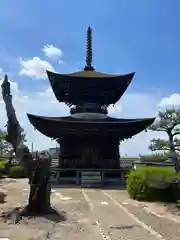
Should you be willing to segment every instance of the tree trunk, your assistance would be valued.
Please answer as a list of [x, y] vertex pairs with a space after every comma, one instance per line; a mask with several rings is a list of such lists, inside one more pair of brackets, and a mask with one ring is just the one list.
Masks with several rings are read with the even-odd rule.
[[173, 136], [171, 131], [168, 131], [170, 132], [166, 132], [168, 133], [169, 141], [170, 153], [175, 165], [175, 169], [176, 173], [179, 173], [180, 171], [180, 166], [178, 157], [176, 153], [173, 140]]
[[50, 203], [51, 189], [51, 185], [49, 181], [50, 177], [49, 171], [50, 172], [49, 166], [44, 167], [42, 166], [37, 166], [34, 172], [33, 171], [34, 175], [31, 175], [30, 180], [29, 178], [30, 187], [29, 200], [28, 205], [28, 209], [32, 212], [36, 214], [43, 214], [48, 213], [49, 209], [51, 208]]
[[43, 214], [48, 213], [48, 212], [51, 207], [50, 202], [51, 188], [50, 183], [43, 183], [41, 187], [40, 187], [38, 191], [36, 187], [34, 184], [30, 184], [30, 191], [29, 196], [28, 207], [32, 213], [39, 214]]

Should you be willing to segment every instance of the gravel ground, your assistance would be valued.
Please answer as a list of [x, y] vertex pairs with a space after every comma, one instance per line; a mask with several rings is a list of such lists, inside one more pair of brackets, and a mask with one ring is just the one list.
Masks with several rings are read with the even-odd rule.
[[148, 213], [142, 209], [128, 204], [127, 206], [126, 204], [126, 209], [127, 209], [131, 212], [137, 217], [146, 224], [150, 226], [156, 231], [162, 235], [166, 240], [175, 240], [180, 239], [180, 224], [178, 223], [176, 223], [171, 220], [164, 218], [160, 218], [151, 213]]
[[[146, 224], [152, 228], [167, 240], [179, 240], [180, 238], [180, 223], [178, 223], [167, 218], [161, 217], [161, 218], [151, 213], [144, 210], [143, 208], [143, 204], [139, 206], [136, 206], [129, 203], [130, 204], [124, 204], [124, 207], [129, 211], [135, 215], [138, 219], [142, 221]], [[118, 194], [113, 191], [114, 192], [109, 192], [107, 193], [119, 202], [123, 203], [121, 194], [120, 193]]]
[[150, 240], [158, 239], [154, 236], [153, 236], [145, 229], [133, 219], [125, 213], [122, 209], [117, 207], [107, 196], [105, 196], [103, 192], [98, 190], [97, 191], [89, 190], [90, 191], [85, 191], [85, 193], [88, 197], [90, 202], [93, 203], [93, 211], [95, 216], [99, 221], [100, 225], [104, 231], [105, 235], [110, 237], [110, 239], [116, 240], [118, 239], [127, 240], [125, 239], [132, 240], [130, 239], [137, 240], [143, 239]]
[[[80, 190], [73, 189], [71, 194], [73, 198], [66, 197], [70, 194], [71, 190], [64, 190], [63, 195], [56, 190], [56, 192], [53, 191], [51, 199], [52, 205], [59, 212], [60, 216], [56, 217], [53, 215], [43, 216], [45, 217], [25, 218], [21, 219], [18, 224], [12, 224], [12, 221], [8, 220], [6, 223], [1, 216], [0, 223], [0, 238], [8, 238], [11, 240], [45, 240], [47, 239], [52, 240], [61, 239], [74, 240], [79, 239], [77, 240], [85, 239], [90, 240], [94, 238], [98, 240], [102, 239], [93, 216], [92, 216], [88, 205], [84, 199], [83, 195], [78, 191]], [[28, 194], [28, 185], [26, 180], [19, 180], [15, 183], [4, 184], [3, 189], [8, 193], [7, 202], [0, 205], [1, 212], [6, 212], [20, 206], [27, 204]]]
[[174, 215], [179, 217], [180, 215], [180, 209], [178, 208], [177, 208], [176, 204], [172, 204], [171, 203], [167, 204], [164, 204], [164, 205], [168, 211]]
[[[108, 197], [105, 193], [107, 193], [121, 203], [127, 199], [127, 194], [123, 191], [119, 190], [109, 191], [111, 190], [104, 191], [99, 189], [95, 190], [91, 189], [61, 188], [57, 189], [53, 189], [51, 198], [52, 206], [60, 213], [57, 216], [53, 215], [31, 218], [24, 218], [20, 220], [18, 224], [14, 224], [10, 221], [3, 221], [3, 218], [0, 219], [0, 238], [7, 237], [11, 240], [54, 240], [58, 239], [77, 240], [91, 240], [94, 238], [97, 240], [138, 240], [142, 239], [153, 240], [159, 239], [157, 235], [153, 235], [153, 231], [149, 231], [146, 227], [147, 225], [151, 227], [165, 238], [165, 240], [175, 240], [180, 239], [178, 229], [180, 230], [180, 225], [170, 220], [156, 217], [152, 214], [148, 214], [140, 207], [136, 207], [129, 204], [124, 206], [146, 225], [144, 225], [137, 221], [129, 214], [120, 207], [115, 204], [113, 200]], [[4, 185], [3, 189], [7, 192], [8, 195], [6, 203], [0, 205], [1, 211], [5, 212], [16, 207], [19, 207], [27, 203], [29, 187], [26, 180], [17, 180], [16, 182], [12, 182]]]

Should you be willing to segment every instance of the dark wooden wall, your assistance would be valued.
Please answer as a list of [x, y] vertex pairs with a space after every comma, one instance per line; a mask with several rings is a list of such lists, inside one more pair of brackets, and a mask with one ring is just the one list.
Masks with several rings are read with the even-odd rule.
[[115, 138], [106, 138], [98, 136], [94, 137], [67, 137], [60, 140], [60, 145], [59, 162], [60, 167], [65, 168], [104, 168], [108, 169], [110, 168], [115, 169], [119, 168], [119, 140]]

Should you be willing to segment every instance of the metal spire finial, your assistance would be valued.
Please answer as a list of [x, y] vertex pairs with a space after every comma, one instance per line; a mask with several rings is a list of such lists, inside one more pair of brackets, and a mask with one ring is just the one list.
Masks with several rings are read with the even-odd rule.
[[90, 26], [89, 25], [87, 32], [86, 48], [86, 65], [84, 69], [86, 71], [93, 71], [94, 69], [92, 65], [92, 30]]
[[5, 82], [8, 82], [8, 78], [7, 74], [5, 74], [4, 79]]

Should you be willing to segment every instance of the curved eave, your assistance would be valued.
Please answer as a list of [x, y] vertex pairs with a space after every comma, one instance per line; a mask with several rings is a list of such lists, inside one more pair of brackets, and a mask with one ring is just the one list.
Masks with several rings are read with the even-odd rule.
[[84, 120], [73, 119], [69, 121], [64, 118], [52, 117], [52, 118], [27, 114], [30, 122], [37, 130], [48, 137], [56, 139], [61, 137], [62, 135], [71, 134], [90, 134], [90, 135], [94, 134], [98, 134], [113, 135], [119, 137], [120, 139], [124, 139], [132, 137], [134, 135], [139, 133], [144, 130], [150, 125], [154, 122], [155, 118], [138, 119], [126, 120], [116, 119], [116, 121], [112, 121], [104, 120], [100, 121]]
[[[126, 90], [132, 80], [135, 73], [126, 74], [122, 75], [111, 75], [107, 74], [99, 73], [93, 77], [87, 77], [70, 74], [60, 74], [47, 71], [47, 74], [54, 93], [58, 101], [62, 102], [66, 102], [70, 104], [75, 104], [79, 103], [79, 98], [84, 102], [86, 98], [91, 99], [106, 105], [115, 104], [119, 100]], [[92, 84], [94, 84], [93, 90], [90, 89]], [[87, 97], [90, 91], [91, 95]]]
[[68, 74], [63, 74], [52, 72], [48, 70], [46, 70], [46, 72], [49, 78], [55, 79], [56, 78], [61, 79], [65, 81], [69, 81], [73, 80], [77, 78], [78, 79], [90, 79], [94, 78], [103, 79], [113, 78], [118, 79], [130, 76], [131, 75], [133, 75], [134, 77], [135, 72], [134, 72], [127, 74], [109, 74], [93, 71], [84, 71], [76, 72]]

